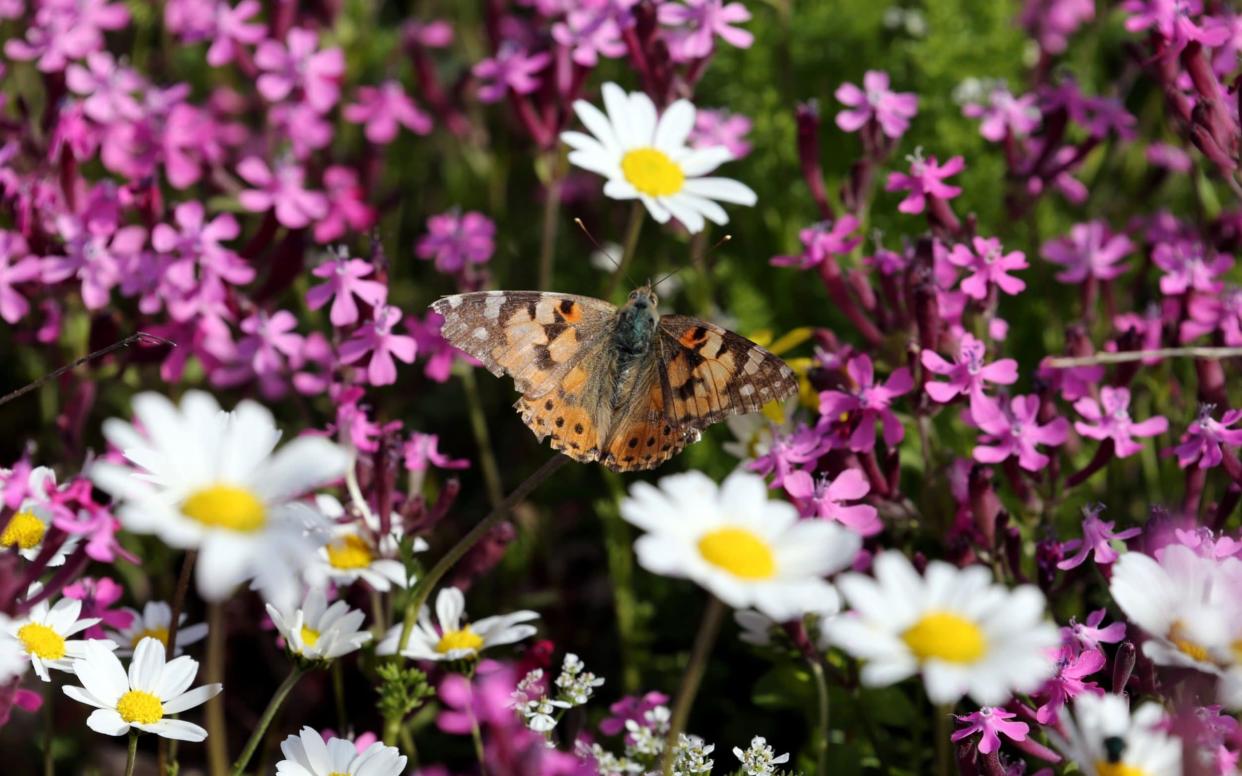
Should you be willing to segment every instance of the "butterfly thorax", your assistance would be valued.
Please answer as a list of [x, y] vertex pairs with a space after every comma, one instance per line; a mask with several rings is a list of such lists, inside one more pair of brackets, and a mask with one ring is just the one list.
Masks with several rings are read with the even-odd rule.
[[656, 295], [643, 287], [631, 293], [628, 302], [618, 310], [616, 322], [612, 337], [615, 354], [613, 365], [611, 405], [616, 409], [631, 392], [638, 365], [642, 363], [652, 346], [659, 322]]

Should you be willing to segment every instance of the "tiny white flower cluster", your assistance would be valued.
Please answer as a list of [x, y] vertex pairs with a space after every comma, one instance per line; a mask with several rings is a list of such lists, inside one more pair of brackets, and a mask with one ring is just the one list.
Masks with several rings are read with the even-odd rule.
[[658, 706], [644, 713], [643, 723], [633, 720], [627, 720], [625, 724], [627, 735], [626, 757], [657, 758], [663, 753], [665, 737], [669, 729], [670, 710], [664, 706]]
[[674, 754], [673, 770], [674, 776], [709, 776], [715, 763], [709, 757], [714, 752], [715, 746], [707, 743], [700, 737], [681, 733]]
[[533, 669], [520, 681], [512, 695], [513, 705], [530, 729], [546, 735], [555, 728], [558, 720], [556, 716], [564, 710], [585, 704], [593, 696], [594, 688], [604, 685], [605, 679], [585, 670], [585, 664], [576, 654], [568, 653], [564, 657], [561, 672], [553, 684], [559, 689], [555, 698], [549, 698], [544, 688], [544, 674], [542, 669]]
[[751, 741], [749, 748], [744, 751], [737, 747], [733, 748], [733, 753], [742, 763], [742, 770], [746, 776], [774, 776], [776, 772], [776, 765], [787, 763], [791, 757], [788, 753], [777, 756], [772, 747], [768, 745], [765, 738], [760, 736], [754, 736]]
[[574, 706], [586, 704], [594, 692], [594, 688], [601, 686], [605, 683], [605, 679], [585, 670], [585, 663], [575, 654], [569, 653], [564, 657], [561, 674], [557, 678], [555, 682], [560, 691], [559, 695], [564, 700]]

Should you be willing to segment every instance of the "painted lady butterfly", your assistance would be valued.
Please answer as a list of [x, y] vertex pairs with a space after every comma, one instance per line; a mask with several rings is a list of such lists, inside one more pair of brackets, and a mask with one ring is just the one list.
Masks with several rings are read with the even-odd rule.
[[653, 469], [699, 438], [700, 430], [728, 416], [758, 411], [768, 402], [785, 399], [798, 390], [794, 373], [783, 361], [747, 339], [710, 323], [684, 316], [657, 314], [657, 297], [648, 284], [635, 290], [621, 309], [603, 300], [580, 296], [532, 291], [489, 291], [442, 297], [432, 307], [444, 317], [443, 334], [452, 344], [482, 361], [494, 375], [510, 374], [522, 396], [514, 406], [539, 439], [550, 436], [552, 447], [581, 462], [599, 461], [614, 471]]

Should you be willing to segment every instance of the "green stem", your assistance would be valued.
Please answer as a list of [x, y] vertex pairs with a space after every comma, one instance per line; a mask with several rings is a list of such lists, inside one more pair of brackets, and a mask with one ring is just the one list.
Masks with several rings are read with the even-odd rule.
[[948, 704], [935, 706], [934, 730], [936, 759], [936, 772], [938, 776], [950, 776], [953, 772], [950, 742], [950, 724], [952, 708]]
[[307, 671], [295, 664], [288, 675], [275, 692], [247, 742], [241, 754], [235, 762], [233, 768], [233, 776], [241, 776], [265, 735], [267, 730], [279, 709], [292, 689]]
[[607, 282], [604, 289], [603, 298], [608, 299], [614, 292], [618, 284], [626, 275], [626, 271], [634, 257], [646, 210], [640, 201], [635, 201], [631, 208], [626, 233], [622, 256], [615, 270]]
[[335, 660], [332, 665], [331, 671], [337, 718], [337, 728], [341, 735], [345, 736], [348, 726], [348, 717], [346, 711], [343, 670], [343, 663], [339, 660]]
[[[178, 631], [197, 554], [197, 550], [189, 549], [184, 556], [171, 604], [170, 620], [166, 645], [166, 660], [170, 661], [174, 658]], [[157, 743], [157, 773], [163, 776], [168, 770], [168, 763], [170, 759], [175, 763], [175, 739], [171, 740], [159, 737]]]
[[125, 776], [133, 776], [136, 762], [138, 735], [138, 731], [132, 728], [129, 737], [127, 751], [127, 757], [125, 771]]
[[[228, 771], [227, 727], [224, 708], [223, 695], [218, 695], [207, 702], [205, 712], [206, 729], [208, 730], [207, 745], [208, 773], [212, 776], [224, 776]], [[223, 603], [213, 603], [208, 606], [208, 632], [205, 663], [205, 678], [208, 683], [223, 683], [225, 668], [226, 630]]]
[[539, 290], [550, 290], [557, 237], [557, 217], [560, 205], [562, 185], [567, 166], [567, 157], [557, 149], [551, 165], [551, 177], [545, 188], [545, 199], [543, 211], [539, 268]]
[[471, 427], [479, 452], [481, 469], [490, 505], [495, 509], [503, 500], [503, 488], [496, 459], [493, 450], [485, 416], [472, 367], [461, 372], [461, 377], [468, 404]]
[[818, 733], [814, 744], [817, 764], [817, 773], [821, 776], [828, 776], [827, 762], [830, 734], [830, 708], [829, 689], [823, 665], [821, 660], [818, 656], [808, 662], [816, 684], [818, 708]]
[[611, 495], [611, 500], [598, 506], [597, 511], [603, 531], [610, 580], [612, 584], [619, 648], [622, 666], [621, 675], [622, 691], [628, 695], [639, 694], [641, 683], [638, 655], [641, 651], [638, 647], [640, 625], [638, 599], [634, 589], [633, 536], [629, 525], [620, 517], [617, 506], [625, 495], [621, 475], [603, 469], [604, 478]]
[[47, 691], [43, 706], [44, 714], [45, 731], [43, 753], [43, 768], [44, 776], [54, 776], [55, 769], [53, 748], [55, 729], [55, 723], [53, 705], [55, 694], [55, 681], [46, 683]]
[[485, 776], [487, 776], [486, 757], [480, 728], [476, 719], [472, 712], [471, 717], [471, 732], [476, 758], [479, 765], [480, 772]]
[[695, 638], [690, 657], [681, 681], [671, 714], [669, 730], [666, 739], [662, 765], [664, 776], [672, 776], [676, 746], [688, 720], [689, 714], [701, 683], [709, 656], [718, 635], [726, 608], [720, 600], [711, 595]]

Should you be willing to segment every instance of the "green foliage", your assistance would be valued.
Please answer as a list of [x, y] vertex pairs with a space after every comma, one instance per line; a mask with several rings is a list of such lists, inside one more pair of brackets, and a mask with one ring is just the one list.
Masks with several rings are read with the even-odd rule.
[[416, 711], [435, 695], [435, 690], [429, 685], [427, 675], [418, 669], [405, 665], [399, 661], [387, 661], [379, 664], [376, 669], [377, 676], [380, 681], [377, 708], [383, 720], [402, 720]]

